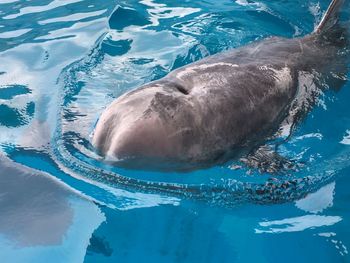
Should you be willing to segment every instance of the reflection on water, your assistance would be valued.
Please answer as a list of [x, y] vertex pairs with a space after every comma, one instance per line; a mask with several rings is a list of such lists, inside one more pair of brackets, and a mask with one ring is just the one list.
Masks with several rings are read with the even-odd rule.
[[23, 262], [32, 258], [37, 262], [46, 258], [46, 255], [53, 255], [63, 249], [61, 248], [66, 248], [67, 252], [61, 260], [72, 262], [81, 261], [84, 257], [86, 248], [89, 242], [90, 237], [94, 230], [104, 221], [104, 217], [97, 206], [84, 198], [74, 193], [61, 183], [53, 179], [48, 175], [16, 164], [4, 157], [0, 157], [0, 168], [1, 172], [0, 185], [0, 244], [1, 248], [0, 255], [2, 259], [10, 259], [14, 256], [13, 252], [16, 251], [15, 258], [17, 262]]
[[58, 245], [62, 243], [63, 238], [72, 222], [74, 213], [68, 202], [69, 191], [59, 186], [57, 182], [50, 181], [46, 176], [36, 175], [35, 172], [17, 165], [2, 157], [1, 160], [1, 171], [2, 175], [0, 188], [1, 196], [1, 200], [0, 211], [1, 215], [0, 222], [0, 232], [7, 238], [13, 241], [16, 246], [22, 247], [26, 247], [42, 245]]
[[[327, 226], [335, 224], [341, 221], [342, 217], [336, 216], [305, 215], [300, 217], [290, 218], [279, 220], [268, 221], [259, 223], [259, 228], [255, 229], [255, 232], [259, 234], [264, 233], [277, 233], [290, 232], [303, 231], [309, 228], [314, 228], [322, 226]], [[310, 213], [314, 214], [322, 212], [328, 208], [333, 206], [333, 202], [335, 191], [335, 182], [333, 182], [321, 188], [316, 192], [310, 194], [304, 198], [299, 200], [295, 202], [296, 207]]]
[[321, 227], [333, 225], [341, 221], [341, 217], [335, 216], [328, 216], [308, 215], [304, 215], [306, 216], [285, 219], [272, 221], [262, 222], [259, 223], [260, 227], [254, 231], [259, 234], [262, 233], [277, 233], [290, 232], [303, 231], [309, 228]]
[[298, 208], [311, 213], [317, 213], [321, 212], [326, 209], [333, 206], [333, 201], [335, 192], [335, 182], [333, 182], [318, 190], [317, 192], [309, 194], [308, 196], [303, 199], [296, 201], [296, 205]]
[[[348, 180], [350, 151], [348, 133], [350, 125], [348, 102], [350, 91], [348, 83], [339, 91], [326, 91], [317, 106], [295, 132], [291, 139], [279, 147], [280, 154], [307, 164], [305, 170], [291, 176], [297, 181], [289, 181], [289, 191], [279, 191], [287, 185], [272, 183], [281, 179], [253, 173], [246, 170], [233, 171], [227, 167], [218, 167], [186, 174], [169, 174], [128, 171], [109, 167], [100, 161], [89, 145], [90, 136], [97, 118], [109, 102], [129, 90], [144, 83], [160, 78], [172, 70], [212, 54], [272, 35], [291, 37], [304, 35], [311, 31], [328, 4], [329, 0], [315, 1], [199, 1], [146, 0], [142, 1], [50, 0], [0, 0], [0, 149], [16, 162], [0, 157], [0, 258], [12, 262], [138, 262], [150, 258], [155, 262], [279, 262], [283, 259], [289, 262], [343, 262], [349, 259], [347, 248], [350, 244]], [[102, 170], [132, 178], [153, 182], [159, 181], [177, 185], [198, 184], [206, 199], [210, 197], [211, 205], [189, 199], [194, 188], [189, 188], [187, 197], [162, 194], [145, 189], [120, 189], [109, 180], [98, 180]], [[213, 196], [209, 186], [215, 186], [218, 192], [235, 187], [237, 191]], [[249, 202], [270, 203], [293, 200], [298, 201], [277, 205], [253, 205]], [[26, 168], [18, 163], [37, 169]]]

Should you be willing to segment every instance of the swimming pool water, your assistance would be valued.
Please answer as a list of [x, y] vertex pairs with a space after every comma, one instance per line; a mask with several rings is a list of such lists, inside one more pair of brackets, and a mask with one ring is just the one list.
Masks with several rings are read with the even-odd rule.
[[[329, 0], [257, 1], [235, 0], [180, 1], [168, 0], [116, 1], [78, 0], [0, 0], [0, 262], [294, 262], [350, 262], [348, 249], [350, 245], [349, 175], [350, 169], [350, 118], [348, 105], [350, 86], [347, 81], [339, 91], [327, 90], [320, 95], [316, 106], [299, 125], [289, 140], [279, 147], [280, 154], [306, 164], [300, 171], [281, 176], [262, 174], [244, 167], [237, 170], [228, 165], [187, 173], [167, 173], [129, 170], [112, 167], [101, 161], [89, 144], [91, 133], [99, 115], [112, 100], [129, 90], [142, 84], [162, 77], [172, 70], [207, 56], [273, 35], [288, 37], [302, 36], [312, 31], [329, 4]], [[283, 190], [277, 186], [291, 181], [296, 186]], [[342, 13], [345, 21], [349, 16], [349, 4]]]

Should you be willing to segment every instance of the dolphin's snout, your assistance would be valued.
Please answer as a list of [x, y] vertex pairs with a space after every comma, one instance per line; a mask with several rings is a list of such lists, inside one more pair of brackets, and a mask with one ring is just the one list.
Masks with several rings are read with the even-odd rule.
[[126, 126], [122, 126], [114, 131], [110, 136], [110, 146], [106, 154], [108, 156], [112, 156], [118, 159], [141, 158], [157, 158], [165, 156], [171, 152], [171, 145], [167, 139], [165, 127], [157, 117], [152, 117], [148, 118], [142, 118]]

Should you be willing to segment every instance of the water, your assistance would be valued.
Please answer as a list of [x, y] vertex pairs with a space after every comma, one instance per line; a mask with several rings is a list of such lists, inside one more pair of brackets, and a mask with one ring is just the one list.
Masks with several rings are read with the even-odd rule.
[[[184, 174], [131, 171], [108, 166], [99, 159], [89, 144], [90, 135], [99, 115], [112, 100], [134, 87], [159, 78], [176, 68], [212, 54], [273, 35], [292, 37], [302, 36], [312, 31], [330, 1], [236, 1], [228, 0], [212, 1], [147, 1], [40, 0], [32, 1], [0, 0], [0, 145], [2, 154], [0, 160], [0, 257], [3, 262], [149, 262], [349, 262], [350, 230], [349, 196], [350, 122], [348, 103], [350, 96], [350, 86], [347, 82], [340, 91], [328, 90], [321, 94], [316, 106], [300, 124], [290, 139], [279, 147], [280, 154], [305, 163], [305, 167], [299, 171], [278, 177], [246, 169], [232, 170], [229, 165]], [[280, 188], [287, 182], [294, 182], [285, 191]], [[343, 14], [345, 18], [349, 16], [348, 11]]]

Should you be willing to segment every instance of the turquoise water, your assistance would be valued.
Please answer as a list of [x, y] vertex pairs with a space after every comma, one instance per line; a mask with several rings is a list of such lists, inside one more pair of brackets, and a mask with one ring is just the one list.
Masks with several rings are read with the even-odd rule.
[[[350, 244], [349, 180], [350, 164], [350, 118], [348, 106], [350, 95], [350, 84], [346, 82], [340, 90], [326, 90], [320, 94], [317, 104], [297, 128], [289, 140], [279, 147], [280, 154], [305, 164], [301, 170], [278, 176], [259, 173], [244, 167], [237, 170], [232, 168], [236, 163], [188, 173], [166, 173], [129, 170], [108, 166], [94, 152], [89, 142], [91, 133], [100, 113], [114, 99], [132, 88], [161, 77], [174, 69], [213, 54], [273, 35], [288, 37], [302, 36], [312, 31], [330, 1], [281, 1], [210, 0], [206, 1], [158, 1], [154, 0], [132, 1], [61, 0], [0, 0], [0, 256], [1, 262], [262, 262], [350, 262], [348, 251]], [[348, 5], [342, 17], [349, 17]]]

